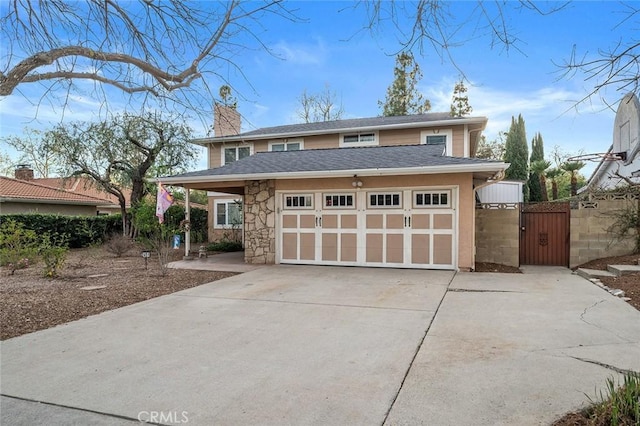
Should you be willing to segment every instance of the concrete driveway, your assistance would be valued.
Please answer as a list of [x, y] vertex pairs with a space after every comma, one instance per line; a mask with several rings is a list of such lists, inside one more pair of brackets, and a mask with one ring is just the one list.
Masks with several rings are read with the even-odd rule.
[[390, 424], [475, 424], [548, 424], [563, 413], [578, 407], [611, 375], [626, 369], [640, 370], [640, 312], [565, 269], [535, 269], [521, 275], [331, 267], [277, 266], [258, 270], [3, 342], [1, 380], [3, 424], [129, 424], [139, 418], [165, 424], [211, 425], [216, 424]]

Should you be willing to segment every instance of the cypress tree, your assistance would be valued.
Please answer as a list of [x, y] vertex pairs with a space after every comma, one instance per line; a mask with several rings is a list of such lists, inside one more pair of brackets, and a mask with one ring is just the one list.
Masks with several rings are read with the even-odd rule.
[[527, 183], [528, 177], [528, 145], [526, 137], [526, 133], [524, 120], [520, 114], [517, 120], [512, 116], [512, 122], [506, 139], [505, 148], [504, 161], [510, 163], [510, 167], [506, 170], [505, 179], [517, 180], [525, 182], [523, 188], [525, 201], [528, 201], [528, 187]]
[[[537, 173], [532, 171], [529, 175], [528, 186], [529, 184], [529, 201], [535, 202], [536, 201], [542, 201], [546, 199], [541, 191], [546, 191], [546, 188], [542, 189], [540, 175]], [[544, 161], [544, 150], [542, 137], [540, 133], [536, 133], [532, 140], [532, 150], [530, 160], [530, 165], [537, 161]]]

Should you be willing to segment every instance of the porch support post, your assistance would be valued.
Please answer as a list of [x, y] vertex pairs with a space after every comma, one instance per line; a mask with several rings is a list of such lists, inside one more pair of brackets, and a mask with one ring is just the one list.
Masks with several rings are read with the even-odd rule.
[[191, 235], [190, 228], [191, 228], [190, 223], [190, 189], [185, 187], [185, 220], [190, 225], [186, 227], [185, 236], [185, 258], [188, 258], [190, 255], [190, 233]]

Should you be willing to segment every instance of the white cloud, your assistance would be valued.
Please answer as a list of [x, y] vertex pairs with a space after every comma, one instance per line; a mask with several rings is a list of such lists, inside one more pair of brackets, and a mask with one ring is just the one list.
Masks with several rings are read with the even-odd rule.
[[292, 65], [319, 65], [325, 62], [327, 54], [327, 48], [321, 39], [315, 38], [313, 43], [294, 43], [286, 41], [281, 41], [272, 47], [275, 56], [280, 58], [286, 61]]

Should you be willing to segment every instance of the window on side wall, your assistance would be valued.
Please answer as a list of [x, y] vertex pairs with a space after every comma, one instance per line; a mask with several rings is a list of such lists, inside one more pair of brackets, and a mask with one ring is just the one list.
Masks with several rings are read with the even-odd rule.
[[340, 147], [363, 146], [378, 145], [378, 140], [376, 132], [363, 132], [359, 133], [352, 133], [342, 134], [340, 138]]
[[241, 228], [243, 223], [242, 214], [242, 201], [238, 200], [223, 200], [219, 201], [215, 201], [215, 228]]
[[294, 141], [289, 141], [285, 142], [283, 141], [273, 142], [269, 144], [269, 150], [274, 152], [279, 151], [277, 152], [286, 151], [297, 151], [303, 149], [303, 144], [302, 140], [296, 140]]
[[232, 163], [239, 160], [251, 155], [251, 150], [250, 146], [239, 146], [235, 147], [224, 147], [223, 161], [224, 159], [223, 165]]

